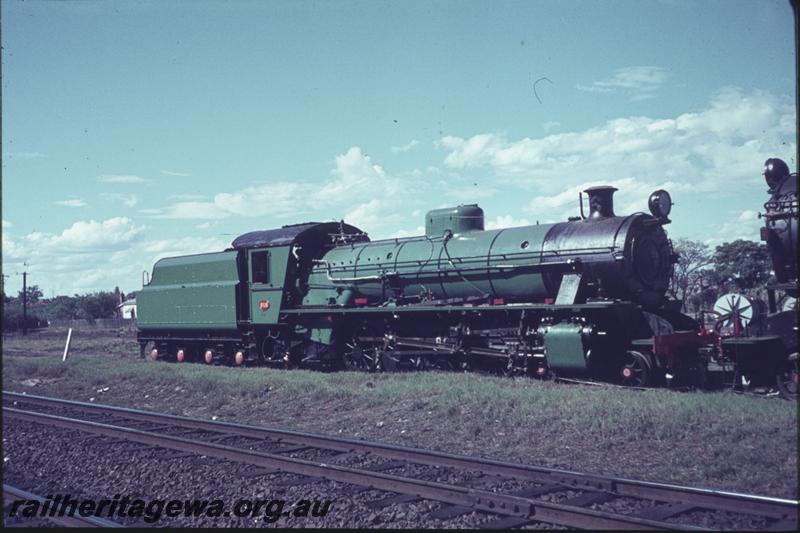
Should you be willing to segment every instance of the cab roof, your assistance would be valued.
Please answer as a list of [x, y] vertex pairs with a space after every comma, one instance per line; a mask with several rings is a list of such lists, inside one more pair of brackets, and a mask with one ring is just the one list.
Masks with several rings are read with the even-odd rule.
[[369, 240], [365, 233], [354, 226], [341, 222], [310, 222], [292, 225], [286, 225], [276, 229], [254, 231], [238, 236], [232, 243], [232, 249], [244, 249], [283, 246], [292, 245], [299, 240], [304, 240], [308, 238], [314, 238], [314, 240], [326, 240], [333, 245], [342, 236], [363, 236], [358, 240]]

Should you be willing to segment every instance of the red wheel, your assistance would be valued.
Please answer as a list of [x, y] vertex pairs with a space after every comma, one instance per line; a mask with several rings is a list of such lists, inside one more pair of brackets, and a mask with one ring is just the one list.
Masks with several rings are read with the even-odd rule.
[[620, 370], [622, 385], [626, 386], [643, 387], [649, 385], [651, 379], [652, 369], [652, 365], [648, 357], [640, 352], [631, 350], [626, 352], [625, 363]]

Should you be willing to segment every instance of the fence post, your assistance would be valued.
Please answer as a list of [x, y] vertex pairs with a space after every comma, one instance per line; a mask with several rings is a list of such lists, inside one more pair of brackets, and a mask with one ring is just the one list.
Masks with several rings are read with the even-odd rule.
[[72, 328], [69, 328], [66, 342], [64, 352], [62, 358], [62, 362], [65, 362], [69, 351], [72, 333]]

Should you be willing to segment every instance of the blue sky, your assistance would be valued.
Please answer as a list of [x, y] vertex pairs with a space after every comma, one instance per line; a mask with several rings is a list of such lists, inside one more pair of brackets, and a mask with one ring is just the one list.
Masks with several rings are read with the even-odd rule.
[[490, 228], [559, 220], [577, 212], [577, 191], [594, 183], [616, 184], [618, 214], [646, 208], [647, 193], [664, 185], [676, 200], [669, 235], [717, 243], [738, 238], [759, 239], [756, 214], [765, 200], [760, 170], [766, 157], [781, 156], [796, 170], [795, 62], [792, 11], [786, 0], [490, 1], [38, 2], [2, 1], [3, 267], [10, 293], [19, 289], [23, 267], [47, 295], [119, 288], [127, 292], [141, 287], [141, 272], [162, 256], [223, 249], [239, 233], [304, 221], [346, 219], [377, 238], [418, 234], [426, 209], [476, 200], [485, 210]]

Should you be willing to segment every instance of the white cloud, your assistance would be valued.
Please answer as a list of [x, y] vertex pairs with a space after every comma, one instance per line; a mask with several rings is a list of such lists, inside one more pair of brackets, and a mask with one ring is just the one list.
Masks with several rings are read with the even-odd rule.
[[42, 248], [42, 253], [59, 252], [77, 252], [86, 251], [97, 252], [124, 249], [141, 237], [143, 228], [135, 225], [132, 220], [126, 217], [117, 217], [98, 222], [94, 220], [76, 222], [59, 235], [34, 232], [24, 237], [25, 243]]
[[117, 285], [126, 292], [141, 289], [142, 271], [151, 272], [153, 264], [162, 257], [196, 253], [221, 251], [230, 245], [230, 238], [206, 238], [193, 236], [166, 240], [145, 240], [145, 229], [126, 217], [117, 217], [101, 221], [79, 221], [59, 233], [46, 233], [34, 232], [14, 240], [4, 231], [2, 237], [4, 264], [19, 264], [26, 261], [30, 283], [39, 285], [48, 293], [69, 294], [112, 289]]
[[221, 209], [218, 205], [213, 202], [203, 202], [187, 201], [185, 202], [179, 202], [167, 208], [162, 209], [153, 214], [154, 218], [175, 219], [185, 219], [194, 220], [196, 219], [207, 220], [227, 218], [229, 213]]
[[602, 87], [594, 85], [588, 85], [579, 84], [575, 85], [576, 89], [586, 92], [609, 93], [613, 92], [613, 89], [608, 87]]
[[642, 92], [631, 96], [630, 100], [631, 102], [635, 102], [647, 100], [652, 99], [656, 97], [656, 94], [652, 92]]
[[207, 196], [196, 194], [178, 194], [176, 195], [170, 195], [168, 199], [175, 200], [204, 200]]
[[[578, 216], [580, 212], [579, 195], [587, 188], [600, 185], [608, 185], [618, 189], [614, 195], [614, 210], [616, 214], [625, 214], [637, 212], [648, 212], [647, 201], [652, 192], [659, 189], [666, 189], [674, 195], [692, 190], [693, 186], [669, 181], [658, 181], [627, 177], [617, 180], [591, 180], [569, 187], [558, 193], [547, 196], [537, 196], [529, 204], [526, 210], [530, 215], [539, 217], [538, 222], [545, 223], [565, 221], [569, 216]], [[582, 194], [584, 215], [588, 215], [589, 204], [586, 194]]]
[[161, 173], [165, 175], [171, 176], [182, 177], [187, 177], [192, 175], [188, 173], [177, 172], [168, 170], [167, 170], [160, 170]]
[[4, 158], [12, 159], [29, 160], [33, 159], [46, 158], [50, 156], [39, 152], [30, 152], [20, 151], [18, 152], [4, 152], [3, 155]]
[[15, 239], [12, 238], [7, 231], [2, 231], [2, 259], [4, 266], [6, 263], [13, 264], [17, 264], [22, 263], [25, 259], [25, 253]]
[[638, 101], [653, 98], [656, 91], [668, 80], [668, 74], [662, 67], [654, 66], [631, 66], [617, 69], [611, 77], [604, 80], [595, 81], [590, 85], [576, 85], [576, 89], [588, 92], [609, 93], [621, 90], [631, 94], [631, 101]]
[[54, 204], [60, 205], [68, 207], [74, 207], [76, 208], [80, 207], [84, 207], [87, 205], [85, 201], [81, 199], [73, 198], [74, 199], [69, 199], [57, 201], [54, 202]]
[[152, 261], [154, 263], [159, 259], [166, 257], [222, 251], [230, 245], [230, 240], [224, 239], [217, 237], [185, 237], [183, 238], [148, 241], [142, 244], [142, 251], [149, 254], [154, 254]]
[[[401, 196], [407, 196], [425, 186], [422, 175], [407, 176], [401, 179], [388, 173], [358, 147], [352, 147], [337, 157], [329, 179], [321, 183], [306, 181], [276, 181], [258, 184], [233, 192], [221, 192], [215, 195], [212, 201], [181, 201], [163, 209], [141, 211], [158, 218], [195, 219], [222, 219], [230, 216], [253, 217], [295, 218], [316, 212], [321, 219], [339, 219], [347, 209], [362, 220], [367, 218], [368, 206], [358, 212], [357, 207], [376, 199], [383, 202], [390, 198], [395, 202]], [[385, 222], [384, 218], [371, 218]]]
[[542, 127], [545, 132], [549, 132], [554, 129], [558, 128], [562, 124], [560, 122], [556, 121], [549, 121], [542, 123]]
[[725, 220], [718, 226], [718, 231], [709, 238], [704, 241], [708, 245], [716, 245], [740, 239], [754, 241], [759, 241], [760, 237], [760, 230], [764, 225], [764, 221], [758, 218], [758, 211], [748, 209], [743, 211], [737, 216], [731, 216], [729, 220]]
[[595, 85], [601, 86], [638, 89], [657, 86], [665, 82], [667, 78], [667, 73], [663, 68], [655, 66], [634, 66], [632, 67], [627, 67], [616, 70], [614, 75], [610, 80], [595, 82]]
[[287, 182], [275, 182], [248, 187], [234, 193], [219, 193], [215, 195], [212, 204], [225, 217], [232, 215], [248, 217], [281, 216], [306, 210], [312, 194], [316, 188], [312, 184]]
[[444, 160], [445, 165], [454, 168], [459, 168], [481, 166], [491, 164], [494, 156], [498, 151], [502, 149], [502, 145], [506, 143], [505, 139], [493, 134], [477, 134], [467, 139], [451, 136], [443, 137], [439, 142], [439, 146], [451, 151]]
[[493, 220], [487, 220], [485, 224], [485, 229], [490, 230], [523, 226], [532, 225], [526, 218], [517, 219], [510, 215], [499, 215]]
[[724, 89], [712, 99], [707, 109], [670, 118], [629, 117], [611, 120], [600, 126], [576, 132], [554, 134], [538, 138], [513, 141], [500, 134], [484, 133], [467, 138], [443, 137], [438, 144], [449, 151], [443, 160], [447, 166], [458, 169], [475, 168], [491, 169], [499, 179], [549, 195], [590, 180], [606, 181], [620, 178], [621, 172], [638, 180], [664, 180], [688, 184], [706, 191], [727, 190], [736, 183], [751, 183], [753, 171], [768, 157], [795, 153], [794, 106], [788, 98], [779, 98], [761, 90], [746, 94], [736, 89]]
[[78, 221], [59, 233], [33, 232], [18, 238], [12, 238], [3, 231], [3, 264], [19, 264], [25, 261], [27, 270], [31, 275], [29, 283], [37, 284], [48, 292], [52, 291], [61, 294], [112, 288], [116, 285], [123, 286], [122, 278], [132, 285], [141, 271], [142, 255], [135, 250], [143, 238], [144, 228], [137, 225], [131, 220], [123, 216], [100, 221]]
[[402, 229], [398, 230], [393, 234], [389, 235], [388, 238], [402, 238], [418, 236], [425, 234], [425, 226], [418, 226], [414, 229], [410, 230], [406, 230]]
[[367, 231], [379, 225], [387, 223], [387, 216], [389, 212], [386, 208], [385, 202], [377, 198], [357, 206], [345, 214], [343, 218], [346, 222]]
[[107, 193], [100, 193], [100, 198], [104, 200], [120, 202], [127, 207], [133, 207], [138, 204], [138, 197], [134, 194]]
[[745, 223], [759, 220], [758, 213], [757, 211], [749, 210], [745, 210], [739, 215], [738, 220], [739, 222], [743, 222]]
[[338, 202], [349, 197], [349, 203], [360, 200], [368, 200], [378, 195], [391, 197], [401, 189], [399, 180], [385, 172], [381, 166], [373, 162], [370, 157], [362, 152], [360, 147], [351, 147], [343, 154], [336, 156], [335, 161], [335, 167], [331, 172], [334, 178], [325, 183], [315, 196], [316, 200], [328, 203], [333, 202]]
[[[491, 182], [500, 191], [511, 191], [518, 196], [528, 190], [530, 199], [522, 214], [528, 219], [542, 222], [561, 221], [578, 214], [578, 193], [590, 185], [611, 184], [621, 190], [615, 194], [616, 213], [648, 212], [646, 203], [649, 193], [658, 188], [667, 189], [675, 199], [671, 234], [698, 240], [719, 233], [721, 239], [731, 240], [738, 236], [758, 239], [758, 228], [737, 221], [738, 213], [721, 216], [715, 215], [733, 195], [763, 194], [763, 181], [759, 176], [764, 159], [780, 156], [792, 166], [796, 145], [796, 113], [792, 99], [757, 90], [747, 92], [734, 88], [725, 88], [712, 97], [705, 108], [671, 117], [634, 116], [610, 120], [604, 124], [584, 130], [546, 135], [538, 138], [510, 139], [499, 133], [482, 133], [468, 137], [444, 137], [437, 145], [445, 150], [444, 165], [467, 175], [476, 175]], [[713, 206], [697, 212], [702, 199], [711, 199]], [[738, 222], [739, 226], [722, 224], [729, 219]]]
[[113, 175], [107, 174], [99, 177], [98, 181], [105, 183], [114, 183], [118, 184], [123, 183], [127, 184], [138, 183], [142, 183], [150, 181], [149, 179], [145, 178], [135, 175]]
[[4, 219], [2, 219], [2, 228], [9, 228], [13, 226], [13, 225], [11, 222]]
[[394, 153], [398, 153], [405, 152], [409, 151], [416, 147], [419, 143], [416, 139], [412, 139], [410, 142], [404, 145], [391, 147], [391, 151]]

